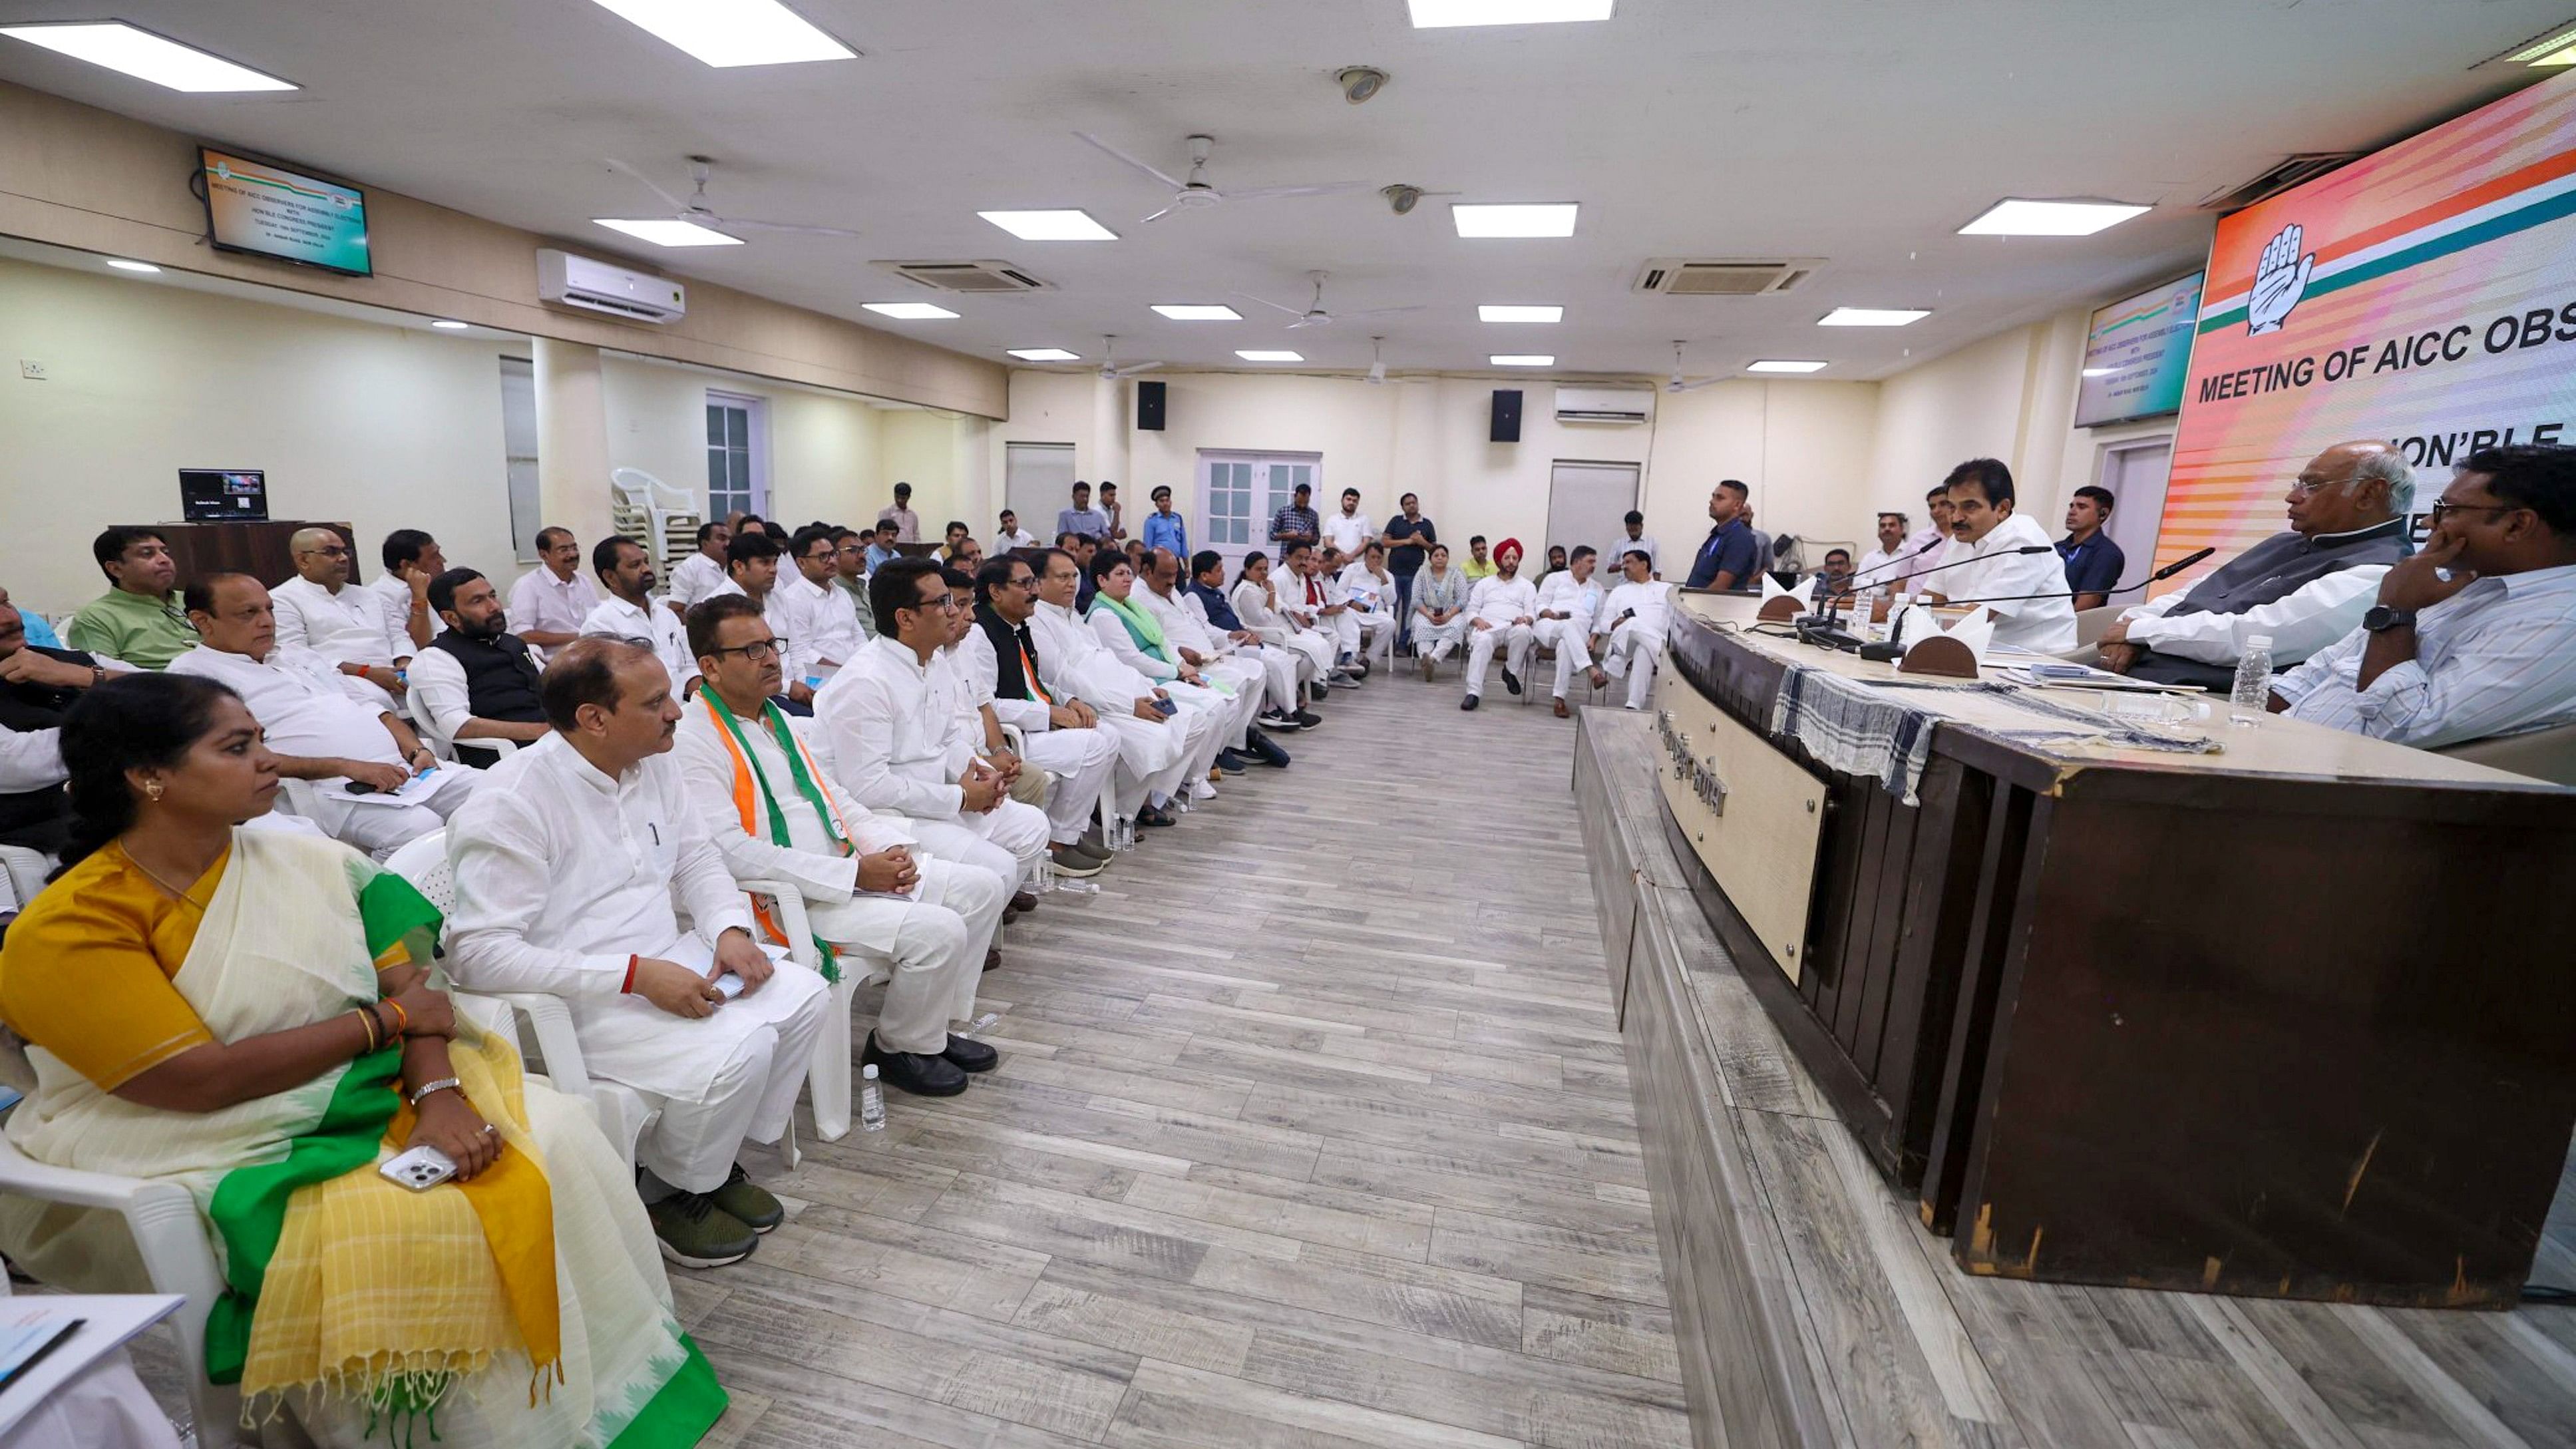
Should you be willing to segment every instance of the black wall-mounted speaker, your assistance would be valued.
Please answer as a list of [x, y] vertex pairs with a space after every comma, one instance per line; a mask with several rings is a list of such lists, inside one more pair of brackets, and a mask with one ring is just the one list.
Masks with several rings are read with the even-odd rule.
[[1516, 443], [1520, 440], [1523, 397], [1522, 391], [1498, 389], [1492, 393], [1492, 409], [1490, 441], [1500, 443]]
[[1161, 431], [1165, 429], [1166, 407], [1166, 382], [1141, 379], [1136, 385], [1137, 429], [1145, 431]]

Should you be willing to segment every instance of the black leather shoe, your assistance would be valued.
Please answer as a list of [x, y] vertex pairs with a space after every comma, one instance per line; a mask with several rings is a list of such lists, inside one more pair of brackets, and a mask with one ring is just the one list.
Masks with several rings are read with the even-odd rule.
[[1463, 698], [1460, 706], [1462, 710], [1471, 711], [1476, 710], [1479, 705], [1479, 697], [1474, 695], [1468, 695]]
[[958, 1095], [966, 1090], [968, 1083], [966, 1073], [943, 1056], [889, 1051], [881, 1047], [871, 1030], [860, 1058], [861, 1066], [876, 1065], [882, 1082], [911, 1094], [938, 1097]]
[[1033, 910], [1037, 907], [1038, 899], [1035, 895], [1025, 890], [1017, 891], [1008, 904], [1008, 909], [1022, 913]]
[[1509, 667], [1504, 667], [1501, 671], [1501, 677], [1509, 693], [1518, 696], [1524, 691], [1521, 681]]
[[1136, 824], [1141, 827], [1169, 827], [1175, 825], [1177, 821], [1169, 814], [1156, 808], [1148, 807], [1140, 811], [1136, 819]]
[[939, 1056], [965, 1073], [979, 1073], [991, 1070], [998, 1064], [998, 1051], [987, 1044], [967, 1038], [951, 1032], [947, 1039], [947, 1045]]

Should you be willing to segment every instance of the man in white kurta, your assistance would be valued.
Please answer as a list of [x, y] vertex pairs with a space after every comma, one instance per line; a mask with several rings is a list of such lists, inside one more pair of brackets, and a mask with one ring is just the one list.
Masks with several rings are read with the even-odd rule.
[[[1968, 560], [1925, 582], [1937, 599], [1982, 601], [1995, 617], [1993, 642], [2039, 653], [2060, 653], [2077, 648], [2076, 625], [2062, 557], [2057, 554], [2052, 537], [2037, 521], [2015, 511], [2015, 492], [2009, 472], [2000, 461], [1981, 459], [1959, 466], [1948, 485], [1955, 548], [1943, 561]], [[2043, 546], [2031, 552], [2019, 552], [2033, 545]]]
[[1477, 709], [1491, 660], [1498, 649], [1505, 654], [1503, 673], [1506, 688], [1515, 695], [1521, 692], [1538, 609], [1536, 588], [1518, 575], [1522, 552], [1516, 541], [1509, 540], [1493, 555], [1497, 572], [1474, 585], [1467, 608], [1469, 654], [1462, 709]]
[[780, 635], [790, 639], [793, 656], [803, 677], [829, 678], [856, 656], [861, 637], [854, 610], [836, 583], [838, 548], [826, 527], [810, 526], [798, 530], [791, 541], [792, 569], [783, 565], [775, 593], [790, 630]]
[[1188, 782], [1221, 743], [1215, 738], [1212, 718], [1203, 712], [1175, 711], [1167, 716], [1155, 704], [1165, 696], [1158, 686], [1115, 658], [1071, 609], [1079, 586], [1078, 569], [1069, 553], [1049, 549], [1040, 556], [1039, 602], [1030, 622], [1031, 632], [1038, 645], [1042, 683], [1057, 699], [1082, 699], [1119, 742], [1120, 762], [1113, 788], [1113, 812], [1148, 824], [1167, 819], [1159, 807]]
[[529, 646], [541, 666], [552, 658], [553, 652], [579, 636], [581, 621], [599, 601], [599, 592], [580, 568], [580, 547], [570, 530], [552, 526], [539, 531], [536, 541], [540, 564], [513, 582], [504, 607], [517, 633]]
[[1343, 566], [1334, 583], [1337, 597], [1344, 603], [1359, 638], [1358, 655], [1363, 662], [1378, 656], [1391, 670], [1392, 652], [1398, 624], [1398, 591], [1394, 577], [1387, 570], [1383, 545], [1372, 540], [1361, 555]]
[[1303, 656], [1285, 647], [1268, 643], [1247, 624], [1224, 594], [1224, 561], [1215, 550], [1202, 550], [1191, 558], [1193, 577], [1180, 593], [1181, 605], [1209, 636], [1226, 644], [1235, 659], [1259, 664], [1265, 678], [1267, 707], [1256, 715], [1256, 723], [1268, 728], [1292, 730], [1304, 729], [1304, 722], [1294, 718], [1299, 708], [1298, 684]]
[[1250, 732], [1262, 711], [1265, 695], [1272, 682], [1272, 671], [1262, 663], [1257, 646], [1250, 650], [1208, 624], [1203, 609], [1181, 583], [1182, 561], [1168, 550], [1152, 549], [1146, 555], [1144, 573], [1129, 596], [1163, 629], [1167, 640], [1183, 662], [1195, 668], [1227, 699], [1230, 709], [1217, 762], [1233, 774], [1250, 762], [1240, 756], [1250, 751]]
[[1266, 556], [1256, 552], [1247, 556], [1229, 599], [1239, 619], [1266, 644], [1293, 652], [1300, 661], [1298, 668], [1300, 681], [1319, 693], [1327, 688], [1326, 676], [1333, 671], [1334, 653], [1333, 642], [1312, 630], [1301, 628], [1280, 608], [1278, 587], [1272, 578], [1272, 568]]
[[472, 770], [444, 767], [366, 682], [336, 671], [311, 650], [278, 647], [269, 592], [248, 574], [216, 574], [191, 584], [190, 595], [206, 606], [189, 612], [203, 642], [171, 662], [170, 671], [212, 678], [232, 688], [259, 722], [286, 775], [315, 782], [311, 803], [314, 823], [327, 834], [361, 850], [381, 854], [441, 827], [465, 802], [475, 786]]
[[1556, 662], [1552, 693], [1555, 715], [1567, 716], [1566, 695], [1574, 670], [1593, 672], [1595, 667], [1587, 644], [1602, 591], [1592, 578], [1599, 559], [1595, 550], [1586, 544], [1573, 549], [1568, 568], [1551, 574], [1538, 586], [1538, 608], [1533, 629], [1533, 641], [1554, 650]]
[[378, 597], [388, 623], [387, 644], [390, 658], [398, 662], [408, 658], [445, 628], [427, 602], [427, 583], [449, 567], [435, 538], [419, 530], [402, 529], [389, 534], [381, 549], [382, 572], [362, 588]]
[[[1119, 661], [1144, 676], [1187, 711], [1202, 711], [1214, 715], [1212, 763], [1221, 759], [1240, 773], [1244, 761], [1230, 754], [1234, 742], [1242, 739], [1258, 702], [1257, 692], [1239, 688], [1232, 681], [1220, 686], [1194, 660], [1186, 659], [1160, 619], [1143, 604], [1146, 591], [1123, 556], [1106, 556], [1094, 570], [1098, 585], [1086, 621], [1103, 648]], [[1205, 799], [1214, 793], [1204, 778], [1195, 776], [1190, 781], [1191, 796]]]
[[709, 521], [697, 529], [697, 550], [673, 567], [668, 593], [668, 603], [673, 613], [684, 613], [687, 608], [712, 594], [727, 581], [726, 553], [732, 534], [723, 521]]
[[[616, 641], [581, 639], [558, 650], [547, 681], [555, 734], [502, 760], [451, 826], [449, 849], [456, 889], [448, 970], [462, 989], [559, 996], [570, 1011], [587, 1073], [637, 1090], [660, 1110], [636, 1146], [645, 1198], [665, 1255], [688, 1266], [712, 1266], [749, 1253], [749, 1233], [780, 1219], [775, 1199], [749, 1182], [735, 1161], [744, 1139], [773, 1144], [786, 1134], [830, 997], [817, 973], [759, 950], [749, 909], [687, 794], [681, 767], [669, 754], [682, 708], [651, 653]], [[692, 924], [684, 933], [674, 912], [675, 894]]]
[[742, 595], [759, 605], [778, 639], [787, 640], [789, 652], [783, 661], [786, 682], [785, 697], [795, 706], [810, 709], [818, 686], [809, 679], [811, 659], [796, 631], [803, 621], [780, 588], [780, 550], [764, 531], [750, 530], [736, 537], [728, 547], [728, 577], [710, 591], [707, 597]]
[[[735, 879], [774, 881], [796, 890], [815, 936], [833, 952], [840, 972], [890, 972], [882, 1007], [863, 1061], [875, 1061], [893, 1085], [929, 1096], [964, 1091], [967, 1073], [988, 1070], [996, 1061], [992, 1048], [948, 1034], [948, 1022], [971, 1018], [978, 980], [1010, 891], [992, 872], [919, 854], [912, 832], [900, 817], [873, 814], [832, 781], [771, 702], [782, 673], [769, 626], [748, 603], [715, 602], [696, 621], [709, 686], [686, 708], [674, 749], [692, 802]], [[763, 936], [781, 945], [779, 923], [755, 900]]]
[[352, 563], [348, 548], [336, 530], [317, 527], [299, 530], [290, 541], [290, 553], [299, 575], [270, 591], [279, 647], [309, 651], [358, 684], [363, 697], [390, 710], [402, 710], [408, 684], [397, 678], [397, 659], [408, 660], [415, 651], [408, 638], [396, 626], [379, 594], [348, 584]]
[[850, 796], [870, 809], [904, 816], [924, 848], [936, 856], [985, 868], [1016, 889], [1047, 846], [1048, 823], [1044, 813], [1009, 798], [1001, 773], [977, 758], [957, 727], [956, 698], [938, 654], [949, 638], [949, 593], [934, 561], [898, 558], [872, 575], [872, 596], [911, 597], [912, 602], [878, 611], [880, 630], [815, 696], [814, 731], [826, 765]]
[[593, 569], [606, 597], [581, 620], [580, 633], [642, 640], [648, 643], [685, 700], [692, 696], [701, 670], [687, 643], [682, 617], [654, 602], [649, 595], [656, 581], [650, 557], [641, 546], [623, 535], [610, 535], [593, 548]]
[[1079, 876], [1096, 874], [1109, 853], [1091, 821], [1102, 793], [1109, 787], [1120, 756], [1118, 740], [1100, 724], [1098, 713], [1078, 698], [1054, 698], [1045, 687], [1040, 650], [1028, 626], [1037, 604], [1035, 574], [1025, 560], [1005, 556], [986, 564], [977, 581], [979, 604], [974, 627], [957, 650], [972, 697], [1022, 733], [1024, 759], [1052, 776], [1047, 802], [1052, 852], [1057, 869]]
[[1653, 579], [1651, 560], [1633, 553], [1624, 560], [1623, 580], [1604, 596], [1594, 614], [1595, 642], [1604, 674], [1627, 679], [1625, 707], [1640, 710], [1648, 700], [1667, 634], [1671, 583]]
[[1278, 582], [1275, 595], [1279, 612], [1300, 629], [1312, 631], [1328, 643], [1334, 662], [1333, 683], [1355, 683], [1361, 635], [1357, 617], [1339, 597], [1323, 568], [1320, 553], [1310, 545], [1292, 544], [1283, 553], [1288, 576]]

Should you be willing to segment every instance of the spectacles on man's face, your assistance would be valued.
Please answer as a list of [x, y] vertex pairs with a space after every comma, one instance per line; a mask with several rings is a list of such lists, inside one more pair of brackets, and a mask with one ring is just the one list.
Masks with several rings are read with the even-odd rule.
[[2307, 496], [2350, 480], [2350, 476], [2331, 477], [2310, 473], [2302, 473], [2295, 478], [2289, 491], [2292, 496]]
[[957, 607], [957, 601], [952, 595], [943, 592], [935, 597], [917, 599], [913, 608], [923, 611], [935, 610], [948, 611]]
[[763, 663], [784, 655], [791, 641], [783, 637], [774, 637], [770, 639], [755, 641], [745, 645], [713, 648], [710, 653], [718, 657], [739, 653], [752, 663]]
[[2445, 518], [2454, 513], [2473, 513], [2488, 514], [2519, 512], [2519, 505], [2462, 503], [2442, 499], [2434, 502], [2427, 512], [2432, 526], [2439, 527]]

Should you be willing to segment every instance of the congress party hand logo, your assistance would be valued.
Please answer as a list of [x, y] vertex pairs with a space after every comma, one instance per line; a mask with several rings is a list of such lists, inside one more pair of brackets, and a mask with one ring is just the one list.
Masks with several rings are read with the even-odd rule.
[[2248, 331], [2251, 336], [2277, 331], [2303, 296], [2315, 263], [2314, 253], [2302, 254], [2303, 228], [2295, 223], [2287, 225], [2267, 244], [2258, 262], [2255, 279], [2248, 306]]

